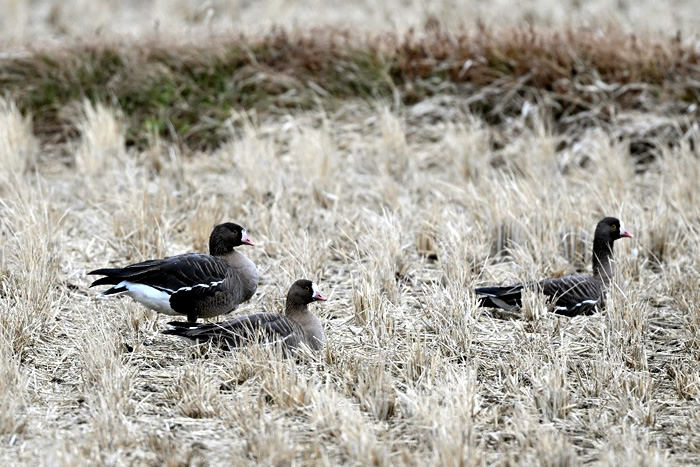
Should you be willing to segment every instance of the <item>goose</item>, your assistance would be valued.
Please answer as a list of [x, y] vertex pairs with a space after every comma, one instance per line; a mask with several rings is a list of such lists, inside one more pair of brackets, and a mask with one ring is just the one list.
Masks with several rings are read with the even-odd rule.
[[163, 334], [180, 336], [201, 342], [210, 342], [227, 350], [241, 347], [253, 342], [272, 343], [280, 343], [288, 350], [295, 349], [303, 344], [315, 352], [321, 350], [325, 341], [325, 335], [321, 322], [309, 309], [308, 305], [313, 302], [326, 300], [312, 281], [305, 279], [300, 279], [293, 283], [288, 292], [284, 314], [274, 313], [257, 313], [239, 317], [220, 323], [202, 324], [198, 325], [184, 322], [171, 322], [172, 329], [164, 330]]
[[101, 293], [101, 297], [127, 295], [156, 312], [174, 316], [186, 316], [189, 322], [196, 322], [198, 318], [208, 318], [232, 312], [242, 303], [250, 299], [256, 291], [258, 282], [258, 270], [254, 263], [234, 248], [243, 245], [255, 246], [246, 233], [246, 229], [235, 223], [228, 222], [214, 226], [209, 239], [209, 254], [191, 253], [146, 261], [121, 268], [108, 268], [93, 270], [87, 274], [105, 276], [94, 281], [90, 286], [111, 285], [109, 289]]
[[537, 290], [547, 297], [552, 305], [552, 312], [568, 316], [591, 314], [604, 308], [605, 293], [615, 273], [615, 262], [613, 256], [613, 247], [616, 240], [623, 238], [632, 238], [633, 236], [629, 231], [625, 230], [622, 222], [615, 217], [607, 217], [598, 222], [593, 238], [592, 275], [571, 275], [559, 278], [551, 278], [535, 283], [521, 283], [509, 286], [489, 286], [476, 288], [475, 292], [479, 299], [480, 306], [504, 309], [510, 311], [518, 310], [521, 305], [521, 293], [524, 288]]

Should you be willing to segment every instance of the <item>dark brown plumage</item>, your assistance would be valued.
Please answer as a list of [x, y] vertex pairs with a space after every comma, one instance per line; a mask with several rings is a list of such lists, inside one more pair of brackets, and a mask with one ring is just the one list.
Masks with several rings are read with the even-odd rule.
[[195, 325], [184, 322], [176, 322], [168, 323], [174, 328], [162, 332], [166, 334], [175, 335], [203, 342], [210, 342], [226, 349], [238, 348], [252, 342], [280, 343], [287, 349], [293, 349], [303, 344], [316, 351], [321, 349], [326, 338], [320, 321], [308, 308], [309, 303], [326, 299], [318, 290], [313, 282], [303, 279], [295, 282], [291, 287], [287, 295], [285, 314], [271, 313], [259, 313], [238, 317], [222, 323]]
[[105, 276], [93, 282], [90, 287], [101, 285], [113, 285], [100, 296], [106, 296], [126, 294], [155, 311], [170, 315], [186, 315], [189, 321], [194, 322], [200, 317], [206, 318], [228, 313], [236, 309], [238, 305], [250, 299], [257, 289], [258, 273], [256, 266], [243, 254], [234, 249], [241, 245], [255, 245], [248, 237], [245, 228], [233, 223], [225, 223], [216, 226], [211, 233], [209, 241], [210, 254], [191, 253], [159, 259], [150, 260], [120, 268], [106, 268], [92, 271], [88, 274], [101, 275]]
[[509, 286], [479, 287], [474, 290], [479, 297], [479, 306], [500, 308], [511, 311], [516, 310], [521, 306], [521, 293], [524, 288], [531, 288], [539, 291], [550, 299], [555, 313], [570, 316], [593, 313], [604, 307], [605, 292], [615, 272], [615, 265], [613, 255], [613, 246], [615, 241], [621, 238], [632, 237], [632, 234], [625, 230], [621, 222], [617, 218], [607, 217], [598, 223], [595, 231], [593, 243], [593, 275], [574, 275], [557, 278], [547, 279], [537, 283], [522, 283]]

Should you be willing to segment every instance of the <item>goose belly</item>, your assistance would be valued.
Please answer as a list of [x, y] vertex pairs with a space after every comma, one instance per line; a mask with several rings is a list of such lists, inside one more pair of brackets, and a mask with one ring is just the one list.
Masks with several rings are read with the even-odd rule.
[[208, 301], [203, 302], [198, 308], [198, 315], [202, 318], [210, 318], [225, 314], [231, 313], [238, 308], [238, 304], [233, 300], [225, 298], [217, 299], [213, 298]]

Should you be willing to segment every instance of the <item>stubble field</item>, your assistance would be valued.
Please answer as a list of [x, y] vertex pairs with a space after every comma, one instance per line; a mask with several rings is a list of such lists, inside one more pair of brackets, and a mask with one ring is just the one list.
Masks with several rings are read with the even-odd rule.
[[[346, 10], [318, 8], [312, 18], [324, 31], [308, 32], [290, 1], [279, 18], [287, 33], [269, 32], [268, 21], [276, 1], [239, 6], [236, 14], [215, 2], [195, 15], [179, 1], [158, 27], [182, 23], [201, 36], [197, 51], [221, 48], [220, 29], [242, 27], [228, 18], [263, 18], [247, 21], [251, 72], [239, 77], [253, 100], [203, 101], [201, 113], [187, 100], [198, 92], [172, 73], [174, 95], [153, 97], [155, 109], [175, 108], [169, 118], [144, 112], [128, 82], [147, 83], [156, 68], [174, 67], [173, 62], [188, 46], [176, 38], [153, 37], [151, 21], [139, 21], [139, 8], [106, 7], [93, 15], [116, 18], [108, 33], [130, 33], [129, 39], [97, 36], [100, 52], [83, 53], [85, 24], [69, 20], [80, 13], [46, 0], [32, 13], [13, 1], [16, 16], [0, 30], [8, 51], [0, 65], [0, 79], [7, 88], [0, 109], [0, 463], [7, 465], [582, 465], [675, 465], [700, 463], [700, 167], [698, 155], [698, 46], [691, 2], [678, 2], [675, 13], [654, 11], [651, 2], [611, 11], [593, 1], [566, 22], [555, 14], [510, 9], [498, 2], [480, 14], [494, 25], [491, 40], [501, 39], [481, 69], [462, 60], [453, 72], [432, 54], [457, 30], [490, 27], [449, 16], [456, 2], [436, 2], [435, 12], [409, 2], [385, 31], [400, 37], [415, 22], [420, 29], [407, 49], [383, 37], [345, 32], [338, 42], [379, 43], [382, 74], [351, 53], [334, 55], [354, 81], [316, 74], [313, 80], [287, 80], [324, 68], [293, 46], [331, 35]], [[329, 301], [311, 306], [324, 322], [328, 339], [325, 351], [285, 360], [268, 348], [254, 347], [232, 353], [195, 350], [190, 343], [160, 333], [171, 318], [154, 314], [129, 299], [97, 300], [87, 270], [205, 249], [212, 226], [226, 220], [244, 225], [257, 246], [241, 248], [258, 266], [261, 278], [257, 294], [236, 312], [281, 311], [287, 288], [297, 278], [313, 279]], [[598, 219], [618, 215], [636, 238], [616, 243], [618, 274], [604, 314], [572, 318], [550, 315], [541, 297], [528, 296], [521, 316], [513, 320], [476, 307], [473, 287], [590, 271], [592, 233]], [[576, 57], [613, 55], [580, 48], [599, 14], [620, 23], [606, 30], [619, 57], [596, 71], [603, 78], [567, 85], [518, 70], [516, 56], [505, 71], [493, 64], [507, 38], [537, 33], [522, 27], [566, 30]], [[105, 82], [106, 98], [92, 99], [101, 82], [42, 58], [59, 50], [77, 63], [88, 55], [95, 75], [108, 56], [117, 79]], [[546, 58], [539, 63], [569, 79], [553, 37], [543, 32], [533, 47]], [[366, 5], [347, 14], [349, 22], [376, 28], [387, 14]], [[276, 70], [266, 49], [288, 46], [284, 67]], [[58, 79], [79, 90], [70, 99], [46, 86]], [[649, 33], [637, 47], [626, 33], [638, 29]], [[45, 32], [45, 44], [31, 46], [27, 35]], [[261, 30], [270, 33], [263, 45], [256, 41]], [[150, 73], [135, 74], [141, 59]], [[206, 113], [207, 118], [192, 123], [190, 115]], [[153, 46], [156, 58], [141, 53]]]

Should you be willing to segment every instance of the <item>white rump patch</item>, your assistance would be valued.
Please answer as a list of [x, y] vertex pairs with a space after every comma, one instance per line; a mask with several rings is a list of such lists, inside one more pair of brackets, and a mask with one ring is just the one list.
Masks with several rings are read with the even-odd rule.
[[134, 283], [127, 281], [123, 281], [115, 287], [123, 287], [127, 289], [126, 294], [145, 306], [157, 312], [175, 316], [180, 315], [171, 308], [169, 301], [171, 293], [157, 289], [153, 287], [144, 284]]

